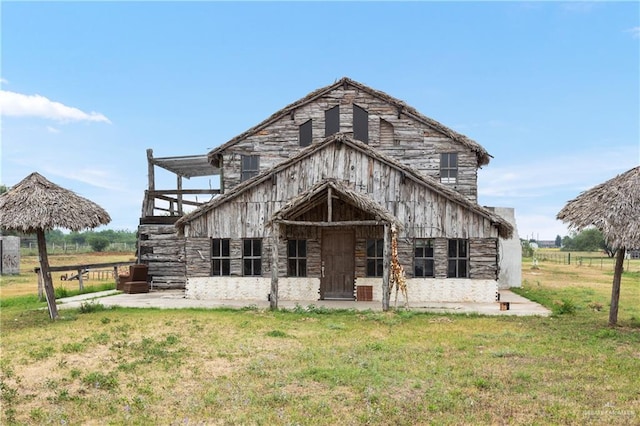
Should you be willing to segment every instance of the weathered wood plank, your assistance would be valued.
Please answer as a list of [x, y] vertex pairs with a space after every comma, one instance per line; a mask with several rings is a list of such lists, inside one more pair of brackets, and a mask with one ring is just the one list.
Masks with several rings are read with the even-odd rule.
[[[340, 109], [340, 130], [352, 134], [353, 112], [351, 105], [354, 103], [369, 110], [369, 144], [384, 154], [394, 158], [425, 175], [439, 178], [440, 153], [451, 152], [458, 152], [459, 176], [455, 189], [473, 201], [477, 201], [477, 158], [474, 152], [431, 127], [414, 119], [408, 115], [402, 114], [398, 117], [397, 106], [390, 103], [367, 92], [349, 87], [346, 91], [340, 88], [296, 109], [292, 119], [289, 115], [276, 120], [261, 131], [249, 136], [222, 154], [224, 171], [223, 186], [227, 191], [240, 183], [241, 161], [241, 154], [260, 154], [260, 170], [267, 170], [299, 151], [299, 126], [310, 119], [312, 120], [312, 134], [314, 142], [324, 138], [324, 111], [338, 102], [343, 105]], [[329, 170], [333, 163], [328, 161], [321, 170], [312, 170], [316, 176], [320, 176], [324, 170]], [[337, 170], [345, 171], [342, 157], [334, 163]], [[385, 131], [380, 130], [383, 122]], [[349, 170], [355, 175], [355, 170]]]

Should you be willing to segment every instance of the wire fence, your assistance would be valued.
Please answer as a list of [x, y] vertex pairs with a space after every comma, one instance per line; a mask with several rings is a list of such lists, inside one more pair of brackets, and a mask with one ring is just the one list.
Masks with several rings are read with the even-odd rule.
[[[47, 243], [47, 254], [87, 253], [94, 251], [89, 244], [69, 243]], [[102, 251], [113, 252], [132, 252], [136, 250], [136, 243], [116, 242], [118, 243], [111, 243]], [[38, 248], [37, 243], [32, 241], [25, 241], [21, 243], [21, 253], [25, 255], [37, 254]]]
[[[616, 261], [615, 257], [587, 255], [582, 253], [560, 252], [555, 253], [539, 252], [534, 255], [531, 261], [555, 263], [555, 264], [574, 265], [598, 268], [602, 270], [614, 270]], [[628, 255], [624, 262], [624, 270], [630, 272], [640, 272], [640, 259], [635, 259]]]

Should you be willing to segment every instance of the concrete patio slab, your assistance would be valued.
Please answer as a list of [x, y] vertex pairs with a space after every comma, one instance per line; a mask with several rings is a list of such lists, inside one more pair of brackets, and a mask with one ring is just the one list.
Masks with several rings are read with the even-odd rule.
[[[108, 307], [113, 306], [136, 308], [182, 309], [187, 308], [234, 308], [255, 307], [259, 309], [269, 309], [269, 302], [265, 300], [206, 300], [186, 299], [183, 290], [156, 290], [148, 293], [128, 294], [113, 290], [103, 292], [93, 293], [59, 299], [58, 304], [59, 309], [79, 308], [82, 303], [94, 301]], [[500, 303], [479, 303], [467, 302], [445, 303], [420, 303], [410, 304], [410, 309], [427, 312], [469, 314], [520, 316], [548, 316], [552, 313], [544, 306], [531, 301], [508, 290], [500, 290], [500, 302], [508, 302], [509, 310], [501, 310]], [[293, 309], [297, 306], [306, 307], [311, 305], [333, 309], [345, 309], [382, 311], [381, 302], [306, 300], [302, 301], [279, 301], [279, 308]]]

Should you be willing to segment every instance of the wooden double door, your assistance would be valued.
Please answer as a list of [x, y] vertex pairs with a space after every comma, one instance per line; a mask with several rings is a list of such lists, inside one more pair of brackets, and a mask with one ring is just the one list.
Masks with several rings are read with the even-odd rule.
[[321, 275], [320, 298], [324, 300], [330, 299], [347, 300], [354, 300], [355, 272], [355, 232], [352, 230], [323, 230], [322, 235], [321, 262]]

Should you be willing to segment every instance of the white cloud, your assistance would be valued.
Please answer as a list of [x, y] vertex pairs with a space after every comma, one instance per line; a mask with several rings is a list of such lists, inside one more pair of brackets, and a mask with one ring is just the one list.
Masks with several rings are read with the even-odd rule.
[[8, 85], [9, 84], [8, 80], [5, 79], [0, 77], [0, 84], [4, 85]]
[[511, 197], [515, 198], [544, 196], [560, 190], [573, 190], [576, 196], [580, 192], [614, 177], [618, 174], [637, 166], [638, 151], [637, 147], [628, 146], [606, 151], [595, 151], [583, 150], [573, 155], [555, 156], [532, 152], [534, 160], [530, 162], [522, 161], [508, 166], [495, 168], [489, 165], [487, 170], [480, 170], [479, 185], [479, 194], [483, 196], [498, 197]]
[[47, 132], [55, 134], [60, 133], [60, 130], [51, 126], [46, 126]]
[[83, 121], [102, 122], [110, 124], [111, 122], [107, 117], [100, 113], [93, 112], [87, 113], [77, 108], [68, 106], [58, 102], [53, 101], [41, 95], [28, 95], [7, 91], [0, 91], [0, 113], [5, 116], [16, 116], [45, 118], [61, 122], [74, 121]]
[[631, 33], [632, 37], [635, 38], [640, 38], [640, 26], [636, 26], [638, 27], [634, 27], [627, 30], [625, 31]]
[[554, 215], [519, 214], [516, 210], [516, 224], [518, 232], [520, 238], [525, 239], [553, 240], [558, 234], [562, 237], [570, 234], [570, 232], [567, 226], [560, 221], [555, 219]]
[[95, 167], [89, 168], [72, 168], [68, 169], [56, 167], [45, 167], [44, 172], [50, 175], [54, 175], [81, 182], [95, 187], [109, 190], [122, 191], [128, 187], [122, 179], [117, 179], [107, 171], [99, 169]]
[[507, 206], [515, 208], [518, 231], [521, 237], [539, 238], [546, 240], [554, 239], [556, 235], [568, 235], [567, 226], [554, 218], [566, 202], [588, 189], [632, 168], [637, 166], [639, 152], [636, 146], [620, 146], [607, 149], [580, 149], [574, 154], [557, 155], [531, 150], [529, 157], [519, 157], [517, 161], [505, 166], [490, 165], [485, 169], [480, 170], [478, 178], [479, 201], [482, 205]]

